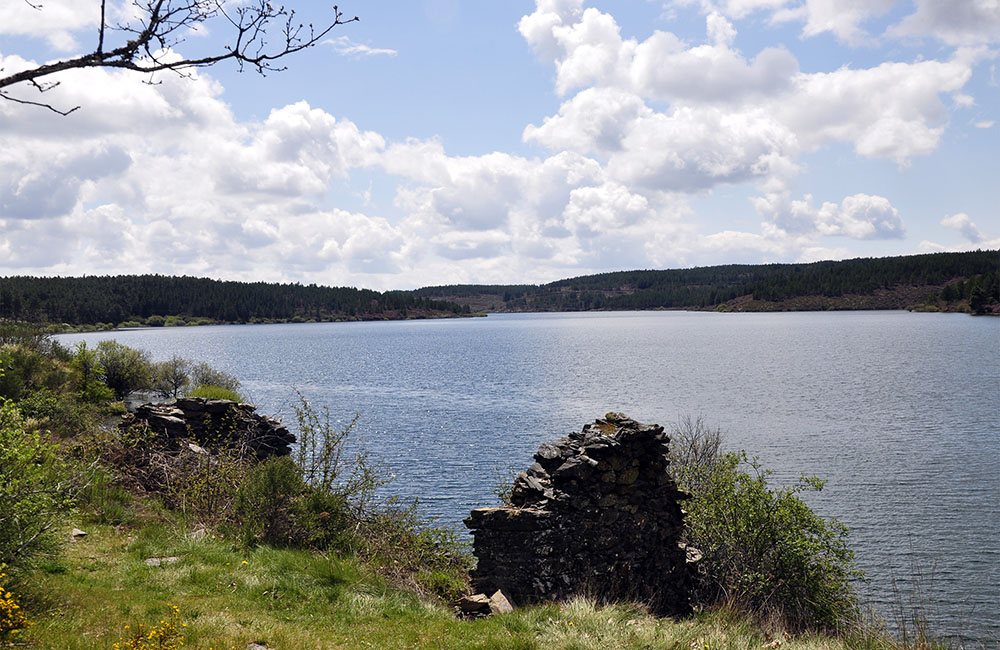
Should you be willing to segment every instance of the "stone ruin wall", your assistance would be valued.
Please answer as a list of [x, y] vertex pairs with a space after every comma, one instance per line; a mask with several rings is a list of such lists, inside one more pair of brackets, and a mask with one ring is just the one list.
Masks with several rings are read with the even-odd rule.
[[236, 445], [259, 459], [291, 454], [291, 445], [297, 440], [278, 419], [258, 414], [252, 405], [230, 401], [190, 397], [177, 399], [170, 403], [153, 404], [149, 403], [139, 406], [134, 413], [124, 417], [120, 426], [123, 430], [137, 423], [144, 423], [155, 433], [172, 442], [189, 439], [209, 448]]
[[553, 443], [543, 443], [534, 457], [535, 463], [515, 479], [510, 506], [475, 509], [464, 522], [474, 535], [474, 553], [479, 563], [472, 574], [475, 588], [488, 594], [500, 589], [516, 606], [564, 599], [580, 594], [602, 602], [627, 601], [646, 603], [653, 612], [663, 615], [686, 613], [690, 608], [691, 564], [682, 542], [683, 518], [679, 502], [688, 495], [679, 490], [668, 473], [667, 436], [660, 425], [643, 425], [622, 414], [612, 413]]

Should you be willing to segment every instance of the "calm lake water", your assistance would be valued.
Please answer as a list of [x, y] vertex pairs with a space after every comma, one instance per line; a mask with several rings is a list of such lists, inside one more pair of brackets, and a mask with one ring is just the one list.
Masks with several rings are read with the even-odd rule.
[[732, 314], [672, 312], [611, 313], [492, 315], [486, 318], [398, 322], [173, 328], [62, 336], [64, 344], [113, 338], [162, 360], [176, 353], [236, 374], [261, 412], [280, 415], [290, 424], [295, 388], [341, 423], [360, 413], [356, 440], [393, 473], [392, 493], [419, 498], [424, 512], [456, 526], [471, 508], [495, 503], [490, 489], [499, 468], [525, 468], [540, 443], [566, 434], [613, 409], [639, 420], [669, 425], [684, 415], [699, 416], [725, 432], [729, 446], [756, 454], [781, 484], [805, 474], [829, 479], [825, 489], [806, 498], [820, 514], [839, 518], [851, 528], [851, 544], [871, 581], [859, 588], [866, 601], [891, 620], [898, 586], [903, 602], [918, 587], [937, 631], [993, 647], [1000, 632], [1000, 319], [899, 312]]

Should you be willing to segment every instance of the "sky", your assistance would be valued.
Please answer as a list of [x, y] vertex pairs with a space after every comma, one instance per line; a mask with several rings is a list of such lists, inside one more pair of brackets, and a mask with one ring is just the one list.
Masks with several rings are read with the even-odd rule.
[[[68, 115], [0, 99], [0, 275], [78, 276], [146, 273], [393, 289], [460, 283], [540, 283], [599, 272], [746, 263], [798, 262], [1000, 247], [1000, 0], [423, 0], [363, 2], [341, 0], [340, 9], [361, 21], [335, 27], [320, 44], [285, 60], [288, 70], [262, 75], [225, 63], [183, 77], [165, 72], [152, 79], [122, 70], [69, 70], [49, 79], [60, 84], [43, 95], [25, 85], [7, 88], [12, 96], [78, 110]], [[100, 2], [85, 0], [0, 0], [0, 76], [95, 49]], [[221, 21], [210, 21], [173, 46], [173, 55], [190, 56], [223, 48], [230, 35]], [[304, 22], [321, 23], [332, 11], [326, 3], [288, 1]], [[123, 21], [126, 2], [111, 2], [110, 16]]]

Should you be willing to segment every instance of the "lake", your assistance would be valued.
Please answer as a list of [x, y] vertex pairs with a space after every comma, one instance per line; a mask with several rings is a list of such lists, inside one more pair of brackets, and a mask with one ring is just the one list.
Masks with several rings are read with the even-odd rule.
[[567, 434], [611, 410], [667, 426], [684, 416], [700, 417], [724, 431], [728, 447], [745, 449], [774, 471], [774, 482], [784, 485], [805, 473], [829, 480], [824, 490], [805, 497], [821, 515], [838, 518], [851, 528], [851, 545], [871, 581], [859, 587], [864, 599], [890, 620], [895, 603], [920, 590], [935, 631], [978, 643], [994, 644], [1000, 634], [1000, 319], [961, 315], [864, 312], [728, 314], [692, 312], [602, 312], [596, 313], [492, 315], [486, 318], [414, 321], [167, 328], [60, 336], [65, 344], [111, 338], [147, 351], [159, 362], [176, 353], [235, 374], [263, 413], [280, 415], [290, 424], [296, 388], [316, 407], [328, 407], [333, 420], [343, 423], [360, 413], [355, 439], [394, 475], [389, 492], [419, 499], [424, 512], [456, 526], [473, 507], [496, 504], [490, 488], [506, 467], [527, 468], [539, 443]]

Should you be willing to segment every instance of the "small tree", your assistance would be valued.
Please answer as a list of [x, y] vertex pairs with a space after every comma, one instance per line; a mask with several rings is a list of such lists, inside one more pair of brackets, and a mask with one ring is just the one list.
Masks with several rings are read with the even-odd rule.
[[97, 350], [89, 349], [84, 341], [77, 343], [70, 365], [76, 374], [77, 393], [83, 401], [94, 403], [109, 401], [112, 397], [112, 392], [101, 380], [104, 374], [104, 369], [99, 363]]
[[196, 387], [208, 386], [222, 388], [234, 393], [238, 393], [241, 386], [240, 382], [234, 375], [214, 369], [209, 364], [202, 362], [193, 365], [191, 369], [191, 383]]
[[175, 355], [168, 360], [155, 364], [154, 389], [164, 398], [176, 398], [181, 395], [190, 382], [189, 370], [191, 366], [191, 362], [179, 356]]
[[97, 347], [98, 361], [103, 370], [103, 381], [113, 391], [118, 399], [123, 399], [136, 390], [147, 389], [152, 386], [152, 366], [148, 353], [124, 345], [112, 340], [106, 340], [99, 343]]

